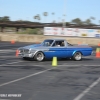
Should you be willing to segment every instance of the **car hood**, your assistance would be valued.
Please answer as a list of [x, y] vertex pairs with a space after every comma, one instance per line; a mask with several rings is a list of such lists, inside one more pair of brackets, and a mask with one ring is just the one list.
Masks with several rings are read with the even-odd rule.
[[40, 44], [32, 44], [34, 45], [30, 45], [22, 47], [20, 48], [30, 49], [31, 48], [35, 48], [44, 47]]

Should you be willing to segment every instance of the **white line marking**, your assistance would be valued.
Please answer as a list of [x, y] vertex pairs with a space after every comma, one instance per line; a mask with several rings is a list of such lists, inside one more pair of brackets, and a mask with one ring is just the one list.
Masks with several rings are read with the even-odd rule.
[[12, 100], [10, 99], [0, 99], [1, 100]]
[[19, 62], [14, 62], [3, 64], [0, 65], [1, 66], [12, 64], [19, 63], [20, 62], [24, 62], [22, 61], [17, 61]]
[[[28, 65], [10, 65], [11, 66], [16, 67], [20, 66], [18, 67], [24, 67]], [[32, 67], [36, 66], [38, 67], [41, 66], [42, 67], [46, 65], [29, 65], [30, 66], [34, 66]], [[4, 66], [9, 66], [7, 65], [1, 65]]]
[[6, 51], [2, 52], [4, 51], [0, 52], [1, 55], [1, 53], [6, 54], [4, 53], [8, 54], [6, 53], [12, 53], [17, 51]]
[[16, 50], [5, 49], [7, 50], [3, 49], [5, 50], [0, 50], [1, 53], [2, 51], [5, 52], [12, 52]]
[[3, 54], [6, 53], [12, 53], [17, 51], [15, 50], [13, 51], [0, 51], [0, 55], [2, 52]]
[[81, 93], [74, 99], [72, 100], [80, 100], [85, 94], [86, 96], [86, 92], [87, 93], [95, 86], [100, 82], [100, 78], [99, 78], [94, 82], [86, 89]]
[[[8, 59], [9, 58], [18, 58], [15, 56], [8, 55], [10, 56], [0, 56], [0, 59], [1, 61], [3, 57], [3, 59], [6, 58]], [[7, 59], [5, 59], [5, 60], [6, 60]]]
[[[57, 65], [60, 66], [66, 66], [64, 67], [71, 66], [85, 66], [83, 67], [89, 66], [87, 67], [92, 66], [100, 66], [100, 65], [93, 65], [89, 64], [89, 65], [80, 64], [78, 65]], [[66, 64], [67, 64], [67, 63], [66, 62]]]
[[42, 71], [32, 74], [29, 75], [15, 80], [5, 83], [1, 84], [0, 87], [2, 87], [2, 86], [10, 84], [15, 82], [20, 81], [33, 76], [46, 72], [54, 68], [51, 68], [43, 71]]
[[13, 47], [13, 44], [9, 45], [1, 44], [0, 45], [3, 45], [1, 46], [0, 47], [10, 47], [8, 46], [12, 47], [11, 46]]
[[[70, 67], [75, 67], [80, 66], [85, 67], [89, 66], [88, 67], [94, 66], [92, 67], [99, 66], [100, 66], [100, 65], [58, 65], [58, 67], [61, 66], [68, 67], [72, 66]], [[9, 65], [11, 66], [15, 66], [13, 67], [20, 66], [27, 66], [25, 65]], [[29, 65], [32, 66], [45, 66], [43, 65], [39, 65], [35, 64], [37, 65], [33, 64], [35, 65]], [[5, 64], [5, 65], [2, 66], [9, 66]], [[51, 65], [49, 64], [49, 66], [53, 66]], [[21, 62], [23, 62], [22, 60]], [[12, 62], [11, 64], [13, 64]], [[20, 62], [20, 61], [19, 60], [19, 62]], [[15, 61], [15, 63], [16, 63], [16, 62]], [[1, 65], [0, 64], [0, 66], [1, 66]]]
[[12, 45], [8, 45], [0, 44], [4, 46], [0, 46], [1, 47], [11, 46]]

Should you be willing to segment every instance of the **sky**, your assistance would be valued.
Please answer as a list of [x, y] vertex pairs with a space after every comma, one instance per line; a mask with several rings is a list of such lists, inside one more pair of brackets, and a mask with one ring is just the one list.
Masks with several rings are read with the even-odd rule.
[[[41, 19], [40, 22], [43, 22], [48, 23], [53, 21], [54, 19], [57, 22], [61, 22], [64, 18], [66, 22], [70, 22], [72, 19], [79, 18], [84, 21], [85, 20], [91, 17], [95, 17], [95, 20], [91, 21], [94, 23], [99, 24], [100, 16], [100, 0], [0, 0], [0, 17], [7, 16], [9, 16], [12, 21], [19, 20], [25, 20], [34, 21], [32, 22], [36, 21], [38, 21], [33, 18], [33, 17], [38, 14], [40, 14]], [[48, 16], [46, 17], [43, 16], [43, 12], [48, 12]], [[56, 14], [52, 15], [53, 11]], [[62, 15], [66, 15], [65, 17]]]

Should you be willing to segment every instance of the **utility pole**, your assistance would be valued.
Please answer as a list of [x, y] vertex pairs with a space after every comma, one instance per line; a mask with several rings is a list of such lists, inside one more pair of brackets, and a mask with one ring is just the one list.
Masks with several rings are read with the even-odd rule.
[[99, 21], [99, 26], [100, 24], [100, 19]]
[[67, 27], [66, 26], [66, 19], [65, 21], [66, 17], [66, 0], [64, 0], [64, 4], [63, 13], [63, 19], [64, 17], [63, 24], [63, 28]]

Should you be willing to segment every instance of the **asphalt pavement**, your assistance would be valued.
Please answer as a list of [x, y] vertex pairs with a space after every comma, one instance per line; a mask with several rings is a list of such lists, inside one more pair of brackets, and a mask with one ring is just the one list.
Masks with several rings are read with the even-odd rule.
[[54, 67], [52, 67], [52, 60], [47, 60], [42, 62], [38, 62], [33, 60], [24, 60], [15, 56], [16, 49], [19, 47], [25, 46], [34, 43], [22, 43], [18, 42], [14, 44], [12, 44], [9, 42], [1, 42], [0, 40], [0, 100], [100, 100], [100, 58], [96, 58], [95, 56], [95, 52], [97, 47], [93, 47], [94, 52], [93, 53], [91, 56], [87, 57], [83, 57], [83, 60], [81, 61], [74, 61], [71, 59], [59, 59], [58, 62], [58, 66]]

